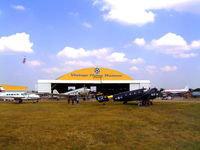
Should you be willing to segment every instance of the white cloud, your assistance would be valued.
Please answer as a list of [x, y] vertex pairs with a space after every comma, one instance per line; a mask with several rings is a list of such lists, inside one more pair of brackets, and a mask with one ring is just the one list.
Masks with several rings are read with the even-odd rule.
[[15, 53], [33, 53], [32, 46], [33, 46], [33, 42], [32, 44], [29, 39], [30, 35], [23, 32], [24, 33], [17, 33], [9, 36], [5, 36], [0, 38], [0, 53], [10, 54]]
[[[193, 41], [191, 45], [187, 44], [187, 43], [182, 36], [178, 35], [177, 35], [174, 33], [168, 33], [158, 39], [154, 39], [148, 44], [146, 44], [142, 45], [143, 46], [147, 49], [152, 50], [154, 50], [160, 53], [168, 54], [173, 56], [177, 58], [188, 58], [193, 57], [198, 55], [194, 53], [189, 53], [192, 49], [196, 49], [200, 47], [200, 41]], [[134, 43], [140, 46], [142, 46], [136, 42]]]
[[177, 70], [177, 67], [175, 66], [170, 66], [168, 65], [163, 67], [160, 69], [164, 72], [168, 72], [175, 71]]
[[199, 49], [200, 47], [200, 40], [194, 40], [196, 41], [192, 41], [191, 46], [191, 48], [195, 49]]
[[153, 65], [148, 65], [150, 66], [146, 66], [145, 70], [150, 73], [152, 74], [156, 72], [158, 72], [157, 67]]
[[189, 50], [189, 46], [188, 46], [186, 41], [179, 35], [177, 35], [173, 33], [168, 33], [162, 37], [158, 39], [155, 39], [151, 41], [151, 47], [153, 48], [160, 49], [163, 53], [170, 54], [174, 54], [182, 52]]
[[91, 28], [92, 26], [92, 25], [86, 22], [83, 22], [82, 25], [87, 28]]
[[73, 60], [71, 61], [66, 61], [65, 64], [68, 65], [72, 65], [84, 67], [94, 67], [94, 64], [92, 62], [88, 61], [77, 61]]
[[14, 5], [11, 7], [17, 10], [25, 10], [24, 6], [20, 5]]
[[133, 66], [129, 69], [132, 71], [139, 71], [139, 68], [135, 66]]
[[103, 16], [105, 20], [111, 20], [122, 23], [127, 24], [134, 24], [139, 26], [143, 25], [147, 23], [154, 22], [156, 14], [152, 11], [157, 10], [162, 10], [160, 9], [167, 10], [184, 11], [189, 12], [193, 12], [200, 13], [199, 9], [200, 5], [199, 0], [138, 0], [94, 0], [94, 5], [99, 4], [102, 6], [101, 11], [105, 12]]
[[126, 58], [124, 53], [115, 52], [113, 53], [109, 56], [107, 58], [108, 61], [111, 62], [124, 62], [128, 61], [128, 58]]
[[199, 54], [193, 53], [182, 53], [174, 57], [183, 58], [189, 58], [197, 56]]
[[[64, 62], [62, 64], [77, 66], [77, 67], [81, 66], [85, 67], [102, 66], [109, 66], [109, 67], [114, 65], [117, 63], [123, 63], [125, 62], [133, 64], [140, 64], [146, 62], [141, 58], [139, 57], [135, 59], [131, 59], [127, 58], [125, 53], [119, 52], [112, 52], [112, 48], [105, 48], [89, 50], [85, 50], [84, 48], [80, 48], [76, 49], [68, 46], [64, 48], [64, 49], [57, 53], [57, 57]], [[67, 58], [67, 62], [66, 60]]]
[[130, 63], [135, 64], [140, 64], [145, 62], [144, 59], [143, 59], [139, 57], [140, 58], [130, 60]]
[[41, 66], [42, 64], [43, 63], [37, 60], [33, 60], [31, 61], [27, 61], [27, 64], [31, 66]]
[[80, 58], [92, 56], [99, 57], [101, 57], [107, 54], [110, 50], [109, 48], [105, 48], [93, 50], [86, 50], [82, 48], [77, 49], [70, 47], [65, 47], [64, 49], [59, 52], [58, 53], [57, 55], [58, 57], [67, 58], [75, 59]]
[[146, 43], [144, 39], [142, 38], [136, 38], [134, 41], [135, 44], [139, 46], [144, 46]]

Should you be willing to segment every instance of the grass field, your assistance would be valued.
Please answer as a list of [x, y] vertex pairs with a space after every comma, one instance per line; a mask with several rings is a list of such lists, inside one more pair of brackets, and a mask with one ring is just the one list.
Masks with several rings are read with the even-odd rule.
[[110, 103], [105, 105], [95, 102], [82, 102], [78, 105], [70, 105], [65, 102], [40, 102], [36, 104], [30, 103], [17, 104], [2, 102], [0, 104], [0, 150], [44, 150], [49, 149], [53, 150], [72, 149], [92, 149], [96, 150], [101, 149], [107, 149], [111, 150], [120, 149], [154, 149], [159, 150], [182, 149], [200, 149], [200, 103], [168, 103], [156, 102], [152, 107], [139, 107], [134, 103], [130, 103], [126, 105], [119, 103]]

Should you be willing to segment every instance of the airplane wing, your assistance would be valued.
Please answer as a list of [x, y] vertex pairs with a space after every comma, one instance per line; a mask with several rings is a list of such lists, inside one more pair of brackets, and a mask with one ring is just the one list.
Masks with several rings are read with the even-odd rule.
[[151, 88], [153, 89], [150, 89], [144, 93], [142, 97], [140, 98], [143, 99], [152, 99], [156, 98], [158, 94], [158, 90], [155, 88]]
[[6, 98], [13, 98], [14, 100], [18, 100], [23, 98], [25, 97], [18, 97], [6, 96], [0, 96], [0, 98], [3, 98], [1, 99]]
[[73, 97], [74, 95], [61, 94], [50, 94], [54, 96], [65, 97]]

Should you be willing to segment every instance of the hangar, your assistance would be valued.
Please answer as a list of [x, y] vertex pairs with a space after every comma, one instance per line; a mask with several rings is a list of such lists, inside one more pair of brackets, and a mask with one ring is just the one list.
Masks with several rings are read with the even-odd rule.
[[41, 93], [52, 93], [52, 92], [55, 88], [59, 93], [63, 93], [68, 91], [71, 90], [83, 87], [86, 87], [90, 89], [94, 92], [102, 92], [105, 94], [113, 94], [121, 92], [126, 91], [142, 88], [150, 88], [150, 81], [148, 80], [135, 80], [130, 77], [129, 76], [118, 71], [106, 68], [85, 68], [83, 69], [77, 70], [66, 74], [60, 77], [55, 80], [38, 80], [38, 92]]
[[3, 87], [4, 90], [8, 92], [27, 92], [27, 87], [21, 86], [7, 85], [0, 85], [2, 87]]

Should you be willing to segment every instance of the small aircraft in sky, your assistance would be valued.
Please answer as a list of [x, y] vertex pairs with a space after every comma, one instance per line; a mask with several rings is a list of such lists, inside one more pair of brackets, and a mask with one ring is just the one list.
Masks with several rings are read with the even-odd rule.
[[15, 100], [16, 103], [22, 103], [23, 100], [36, 100], [40, 99], [40, 96], [36, 94], [32, 93], [22, 92], [11, 92], [5, 91], [3, 87], [1, 85], [0, 88], [0, 99], [2, 99], [7, 100], [5, 99]]
[[103, 93], [98, 93], [96, 96], [97, 101], [100, 102], [107, 102], [111, 100], [116, 101], [122, 101], [124, 105], [125, 104], [129, 101], [141, 101], [142, 105], [151, 104], [153, 103], [149, 100], [151, 100], [155, 99], [158, 95], [159, 91], [155, 88], [149, 89], [147, 90], [145, 88], [134, 90], [131, 91], [123, 92], [116, 94], [108, 96], [104, 96]]

